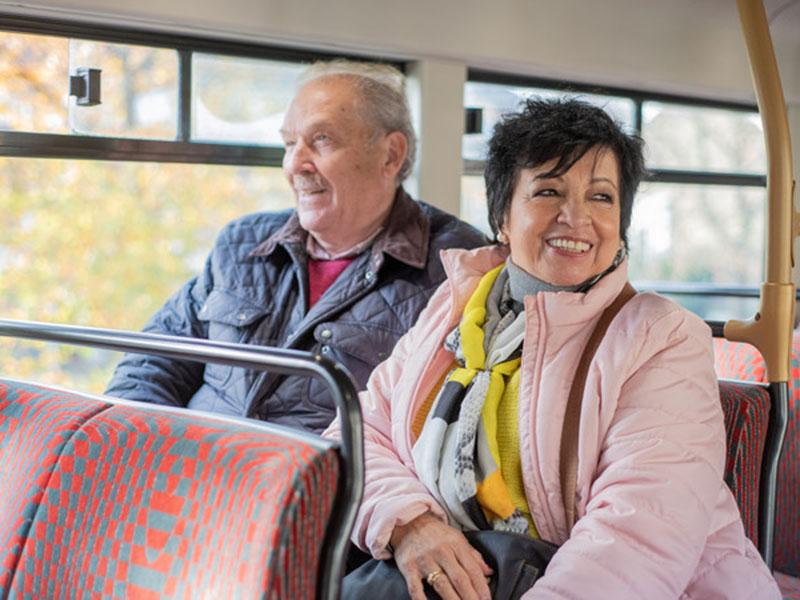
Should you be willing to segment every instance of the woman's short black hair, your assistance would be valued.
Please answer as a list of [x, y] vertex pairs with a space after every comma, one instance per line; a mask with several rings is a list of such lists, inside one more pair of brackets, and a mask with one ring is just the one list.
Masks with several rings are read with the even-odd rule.
[[641, 138], [625, 134], [617, 123], [603, 110], [586, 102], [573, 99], [550, 100], [528, 99], [520, 112], [504, 115], [495, 127], [489, 146], [485, 175], [489, 220], [493, 233], [497, 236], [509, 211], [514, 189], [521, 169], [538, 167], [553, 160], [558, 162], [546, 176], [557, 176], [566, 172], [592, 148], [603, 147], [613, 151], [619, 164], [620, 175], [620, 236], [627, 245], [627, 231], [630, 224], [634, 194], [645, 172]]

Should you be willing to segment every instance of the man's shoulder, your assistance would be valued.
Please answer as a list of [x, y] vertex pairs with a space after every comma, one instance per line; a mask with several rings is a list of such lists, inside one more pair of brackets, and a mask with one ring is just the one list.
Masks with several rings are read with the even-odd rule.
[[216, 245], [258, 245], [278, 230], [286, 223], [293, 213], [293, 208], [282, 211], [267, 211], [248, 214], [237, 218], [225, 225], [218, 236]]
[[445, 248], [473, 248], [483, 246], [489, 243], [487, 237], [478, 229], [453, 215], [422, 201], [417, 200], [418, 205], [430, 223], [431, 245], [431, 250], [438, 251]]

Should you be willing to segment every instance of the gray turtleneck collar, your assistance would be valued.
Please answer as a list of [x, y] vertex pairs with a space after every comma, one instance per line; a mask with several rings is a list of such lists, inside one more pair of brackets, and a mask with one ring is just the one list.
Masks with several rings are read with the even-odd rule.
[[523, 304], [525, 296], [534, 295], [540, 292], [577, 292], [582, 293], [587, 292], [590, 288], [607, 274], [616, 269], [626, 255], [624, 245], [618, 252], [609, 268], [581, 283], [567, 286], [559, 286], [548, 283], [534, 276], [515, 264], [509, 255], [506, 262], [506, 267], [509, 277], [509, 292], [512, 299], [517, 303]]
[[557, 286], [546, 282], [532, 275], [514, 263], [509, 256], [506, 262], [506, 267], [509, 277], [509, 288], [511, 298], [517, 302], [522, 303], [525, 296], [537, 294], [539, 292], [575, 291], [581, 284], [570, 286]]

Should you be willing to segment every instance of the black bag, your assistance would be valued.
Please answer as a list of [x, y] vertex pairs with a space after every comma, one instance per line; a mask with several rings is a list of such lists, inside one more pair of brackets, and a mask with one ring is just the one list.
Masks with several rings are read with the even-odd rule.
[[[490, 530], [465, 532], [465, 536], [472, 546], [477, 549], [494, 572], [489, 582], [492, 598], [496, 600], [516, 600], [529, 590], [544, 571], [557, 549], [556, 545], [520, 534]], [[363, 600], [369, 598], [379, 598], [383, 600], [404, 600], [409, 598], [406, 582], [394, 560], [383, 561], [371, 559], [343, 578], [341, 600]], [[424, 583], [427, 598], [440, 598], [431, 587]]]

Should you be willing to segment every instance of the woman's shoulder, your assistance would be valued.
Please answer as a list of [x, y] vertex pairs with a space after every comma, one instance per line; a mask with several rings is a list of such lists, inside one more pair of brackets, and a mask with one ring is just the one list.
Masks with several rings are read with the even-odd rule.
[[698, 316], [670, 299], [653, 292], [639, 292], [630, 300], [628, 305], [622, 313], [628, 326], [640, 330], [644, 328], [652, 333], [689, 335], [696, 336], [705, 340], [709, 339], [711, 335], [710, 327]]
[[618, 373], [626, 373], [628, 377], [650, 370], [665, 377], [667, 372], [679, 372], [696, 381], [705, 380], [716, 387], [716, 379], [713, 366], [713, 353], [710, 328], [702, 319], [676, 303], [655, 293], [643, 292], [636, 295], [620, 313], [617, 323], [613, 323], [606, 335], [611, 337], [616, 351], [611, 353], [619, 362], [614, 369]]

